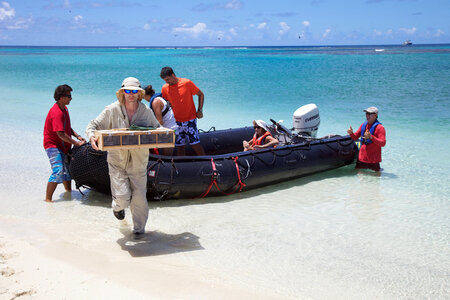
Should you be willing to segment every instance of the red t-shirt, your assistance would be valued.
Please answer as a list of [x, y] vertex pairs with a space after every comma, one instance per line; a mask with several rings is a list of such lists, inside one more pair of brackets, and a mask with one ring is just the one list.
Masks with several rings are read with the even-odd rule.
[[45, 149], [50, 148], [56, 148], [60, 149], [64, 153], [68, 153], [71, 148], [71, 144], [63, 141], [59, 138], [56, 132], [59, 131], [64, 131], [68, 136], [72, 136], [72, 131], [71, 127], [70, 118], [67, 107], [66, 106], [62, 111], [56, 102], [53, 107], [50, 109], [45, 121], [44, 130], [43, 136], [44, 134], [43, 144]]
[[[359, 161], [366, 163], [378, 163], [382, 161], [381, 156], [381, 147], [384, 147], [386, 143], [385, 128], [380, 123], [375, 129], [371, 140], [373, 142], [367, 145], [362, 143], [359, 152]], [[353, 140], [357, 140], [361, 136], [361, 132], [365, 132], [366, 129], [361, 128], [363, 123], [359, 128], [354, 134], [350, 135]], [[370, 129], [370, 125], [368, 123], [367, 127], [368, 131]]]
[[178, 82], [174, 85], [170, 85], [166, 83], [162, 88], [162, 92], [163, 98], [167, 100], [171, 103], [174, 114], [176, 121], [180, 122], [184, 122], [197, 118], [196, 109], [193, 98], [193, 95], [196, 95], [199, 91], [199, 89], [191, 80], [183, 78], [178, 78]]

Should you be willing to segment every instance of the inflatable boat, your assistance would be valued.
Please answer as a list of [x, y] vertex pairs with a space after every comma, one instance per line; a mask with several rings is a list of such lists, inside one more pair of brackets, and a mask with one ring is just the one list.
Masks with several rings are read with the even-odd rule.
[[[296, 122], [300, 118], [294, 114], [294, 130], [286, 129], [281, 123], [271, 120], [273, 124], [269, 126], [270, 133], [281, 142], [276, 148], [243, 152], [242, 141], [252, 139], [254, 132], [253, 127], [249, 127], [221, 130], [210, 129], [209, 131], [200, 133], [200, 139], [206, 155], [202, 156], [193, 156], [194, 152], [190, 147], [186, 147], [186, 156], [168, 156], [149, 154], [149, 162], [147, 167], [148, 187], [147, 196], [149, 200], [157, 200], [183, 198], [197, 198], [210, 196], [229, 195], [311, 174], [341, 167], [355, 162], [358, 150], [356, 145], [349, 136], [332, 135], [320, 138], [315, 137], [320, 121], [315, 105], [308, 108], [307, 114], [300, 110], [302, 129], [296, 128]], [[93, 150], [89, 144], [73, 149], [72, 160], [70, 166], [70, 173], [78, 188], [87, 187], [106, 194], [111, 194], [106, 152]], [[316, 125], [307, 125], [312, 122]]]

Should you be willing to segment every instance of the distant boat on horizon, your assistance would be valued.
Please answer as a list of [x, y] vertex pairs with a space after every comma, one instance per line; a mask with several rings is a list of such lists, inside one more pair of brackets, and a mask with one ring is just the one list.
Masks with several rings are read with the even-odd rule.
[[412, 44], [411, 40], [405, 40], [403, 43], [403, 45], [407, 46], [412, 45]]

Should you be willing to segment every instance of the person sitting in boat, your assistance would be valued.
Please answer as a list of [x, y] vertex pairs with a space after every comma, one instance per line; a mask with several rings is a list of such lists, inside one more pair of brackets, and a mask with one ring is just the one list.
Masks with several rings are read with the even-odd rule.
[[244, 151], [255, 150], [274, 147], [280, 142], [271, 135], [267, 125], [264, 121], [260, 120], [254, 120], [253, 123], [255, 133], [252, 140], [248, 141], [243, 140]]
[[[144, 90], [145, 92], [144, 99], [149, 102], [149, 106], [152, 110], [156, 118], [163, 127], [176, 131], [178, 127], [176, 123], [175, 117], [173, 111], [169, 102], [163, 98], [161, 93], [155, 93], [155, 91], [152, 87], [152, 85], [147, 85]], [[164, 155], [171, 156], [173, 153], [173, 148], [164, 148], [158, 150]]]

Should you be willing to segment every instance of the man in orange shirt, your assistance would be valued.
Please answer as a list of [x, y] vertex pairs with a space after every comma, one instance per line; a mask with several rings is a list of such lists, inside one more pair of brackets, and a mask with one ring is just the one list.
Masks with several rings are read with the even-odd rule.
[[[197, 118], [201, 119], [203, 116], [202, 110], [204, 101], [204, 94], [191, 80], [183, 78], [177, 78], [171, 67], [163, 67], [159, 76], [167, 83], [162, 88], [162, 96], [171, 103], [173, 111], [178, 127], [176, 131], [176, 139], [175, 144], [177, 151], [177, 155], [181, 156], [185, 155], [185, 146], [188, 139], [190, 145], [197, 155], [205, 155], [204, 149], [200, 144], [200, 140], [197, 125]], [[194, 102], [193, 95], [198, 95], [198, 106], [197, 111]]]

